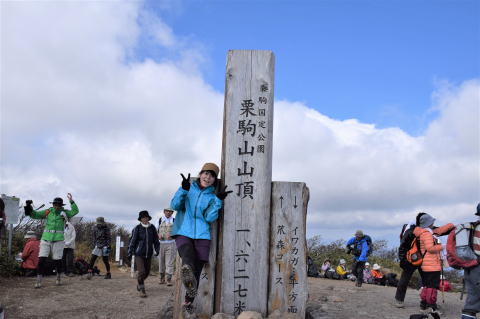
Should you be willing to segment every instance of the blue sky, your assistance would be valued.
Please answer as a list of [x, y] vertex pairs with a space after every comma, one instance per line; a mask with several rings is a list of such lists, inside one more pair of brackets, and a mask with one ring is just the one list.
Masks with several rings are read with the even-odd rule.
[[387, 239], [395, 245], [400, 226], [412, 220], [418, 211], [430, 212], [440, 223], [469, 221], [480, 198], [480, 97], [479, 40], [480, 2], [474, 1], [204, 1], [62, 1], [49, 2], [4, 1], [1, 5], [0, 193], [44, 204], [71, 191], [79, 205], [82, 217], [92, 220], [98, 216], [129, 227], [137, 223], [138, 211], [146, 209], [157, 218], [181, 183], [180, 173], [196, 173], [204, 162], [220, 162], [225, 62], [228, 49], [269, 49], [276, 55], [273, 161], [273, 180], [306, 182], [311, 194], [307, 219], [307, 237], [321, 234], [326, 241], [347, 238], [359, 227], [376, 239]]
[[[475, 1], [197, 1], [171, 2], [167, 9], [155, 1], [146, 3], [147, 8], [162, 17], [175, 31], [176, 35], [201, 44], [207, 57], [200, 66], [205, 78], [215, 89], [222, 91], [224, 86], [225, 55], [228, 49], [270, 49], [276, 54], [276, 98], [303, 102], [329, 116], [338, 119], [356, 118], [367, 123], [374, 123], [380, 128], [394, 126], [399, 127], [414, 135], [421, 134], [435, 114], [430, 108], [432, 91], [444, 80], [457, 84], [467, 79], [478, 77], [480, 70], [480, 2]], [[155, 59], [164, 59], [166, 51], [141, 43], [137, 52], [139, 60], [146, 56]]]

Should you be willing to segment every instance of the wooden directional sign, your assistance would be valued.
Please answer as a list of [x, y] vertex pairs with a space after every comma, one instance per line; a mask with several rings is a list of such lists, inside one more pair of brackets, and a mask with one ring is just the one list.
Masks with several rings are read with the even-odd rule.
[[244, 310], [258, 311], [265, 316], [267, 312], [268, 269], [269, 265], [268, 254], [270, 222], [270, 210], [272, 155], [274, 67], [274, 54], [270, 51], [233, 50], [228, 53], [226, 77], [222, 163], [222, 179], [233, 192], [225, 199], [220, 232], [218, 264], [217, 282], [215, 311], [237, 315]]
[[306, 217], [309, 191], [305, 183], [283, 182], [272, 182], [272, 215], [270, 235], [270, 271], [268, 305], [268, 314], [278, 310], [283, 313], [289, 313], [301, 318], [305, 318], [305, 309], [308, 296], [307, 287], [306, 258]]

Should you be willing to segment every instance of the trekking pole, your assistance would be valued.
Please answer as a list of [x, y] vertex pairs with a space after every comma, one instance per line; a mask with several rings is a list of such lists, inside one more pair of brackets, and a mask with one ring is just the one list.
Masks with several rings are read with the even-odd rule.
[[445, 288], [444, 281], [444, 277], [443, 260], [443, 249], [440, 253], [441, 272], [441, 282], [442, 290], [441, 288], [442, 300], [442, 304], [446, 303], [445, 302], [444, 295]]

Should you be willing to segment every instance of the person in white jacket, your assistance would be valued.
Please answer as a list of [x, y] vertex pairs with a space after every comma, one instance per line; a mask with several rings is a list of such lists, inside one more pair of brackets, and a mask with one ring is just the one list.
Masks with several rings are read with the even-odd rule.
[[65, 244], [63, 252], [62, 262], [64, 271], [66, 276], [73, 277], [73, 268], [74, 252], [75, 246], [76, 232], [74, 226], [68, 220], [65, 224], [64, 235], [64, 240]]

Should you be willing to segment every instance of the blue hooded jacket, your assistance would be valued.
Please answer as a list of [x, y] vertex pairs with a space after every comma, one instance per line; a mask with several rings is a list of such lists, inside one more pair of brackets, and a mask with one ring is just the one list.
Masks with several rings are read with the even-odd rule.
[[367, 255], [369, 248], [366, 238], [364, 236], [361, 240], [357, 241], [357, 243], [356, 241], [356, 237], [352, 237], [347, 243], [347, 246], [353, 244], [356, 242], [356, 248], [361, 252], [360, 256], [355, 256], [354, 254], [354, 260], [357, 261], [366, 262], [368, 258], [367, 259]]
[[174, 223], [172, 229], [171, 236], [182, 235], [194, 239], [211, 239], [210, 232], [210, 223], [214, 222], [218, 217], [218, 212], [222, 205], [222, 201], [214, 193], [214, 187], [211, 186], [201, 189], [196, 181], [191, 184], [189, 192], [180, 187], [175, 194], [171, 202], [171, 208], [177, 211]]

